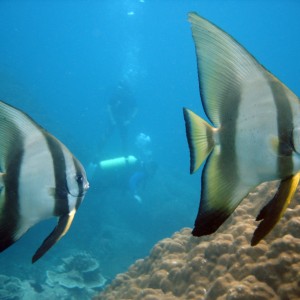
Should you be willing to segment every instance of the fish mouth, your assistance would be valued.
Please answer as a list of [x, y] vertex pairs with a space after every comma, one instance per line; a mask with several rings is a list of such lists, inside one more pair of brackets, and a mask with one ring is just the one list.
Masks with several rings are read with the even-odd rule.
[[90, 187], [89, 182], [87, 182], [84, 184], [84, 188], [83, 186], [85, 193]]
[[83, 187], [84, 188], [80, 189], [78, 194], [76, 193], [77, 194], [70, 192], [72, 191], [68, 190], [68, 194], [72, 196], [73, 197], [82, 198], [84, 197], [86, 193], [89, 188], [90, 187], [88, 182], [86, 182], [83, 186]]

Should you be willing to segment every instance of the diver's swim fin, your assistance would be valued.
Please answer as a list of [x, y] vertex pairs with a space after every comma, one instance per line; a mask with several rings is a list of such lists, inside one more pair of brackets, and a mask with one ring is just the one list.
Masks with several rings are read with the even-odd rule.
[[286, 179], [281, 181], [277, 191], [275, 195], [269, 203], [263, 207], [256, 219], [258, 221], [263, 220], [258, 226], [255, 231], [252, 238], [251, 243], [252, 246], [257, 245], [272, 229], [280, 219], [284, 213], [292, 199], [296, 191], [300, 178], [300, 173], [297, 174]]

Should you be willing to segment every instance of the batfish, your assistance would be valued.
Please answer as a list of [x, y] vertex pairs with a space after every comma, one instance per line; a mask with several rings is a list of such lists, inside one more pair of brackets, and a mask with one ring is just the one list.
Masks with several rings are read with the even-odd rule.
[[39, 222], [54, 216], [58, 217], [58, 224], [48, 237], [44, 241], [32, 258], [33, 263], [45, 254], [68, 230], [89, 186], [84, 168], [81, 164], [61, 142], [45, 130], [23, 112], [1, 101], [0, 102], [0, 187], [0, 252], [5, 250], [20, 238], [33, 226]]
[[280, 180], [277, 192], [267, 205], [262, 209], [257, 217], [257, 221], [261, 221], [254, 233], [251, 245], [255, 245], [268, 234], [280, 219], [293, 197], [299, 182], [300, 160], [300, 105], [298, 97], [278, 79], [260, 64], [247, 50], [228, 34], [210, 22], [194, 13], [190, 13], [189, 17], [196, 51], [200, 92], [202, 103], [207, 119], [204, 120], [188, 109], [184, 108], [184, 115], [187, 139], [190, 151], [190, 172], [193, 173], [205, 162], [202, 173], [200, 206], [192, 234], [197, 237], [214, 233], [232, 213], [241, 202], [255, 187], [264, 182]]

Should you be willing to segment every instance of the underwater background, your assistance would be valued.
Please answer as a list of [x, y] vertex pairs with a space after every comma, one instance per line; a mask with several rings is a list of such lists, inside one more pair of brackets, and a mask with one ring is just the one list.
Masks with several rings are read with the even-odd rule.
[[[199, 94], [195, 51], [187, 15], [189, 11], [194, 11], [211, 21], [234, 37], [269, 70], [298, 95], [300, 94], [299, 76], [300, 72], [299, 54], [300, 2], [296, 0], [242, 1], [193, 0], [63, 1], [9, 1], [1, 0], [0, 5], [0, 99], [21, 109], [65, 144], [85, 166], [91, 186], [67, 235], [36, 264], [31, 265], [31, 256], [56, 224], [54, 219], [36, 225], [20, 240], [0, 255], [0, 279], [3, 287], [0, 291], [0, 299], [25, 299], [25, 295], [9, 287], [9, 282], [18, 285], [24, 284], [41, 299], [53, 299], [55, 285], [60, 283], [49, 279], [67, 272], [68, 267], [73, 257], [76, 265], [81, 259], [86, 267], [86, 259], [94, 266], [84, 272], [99, 271], [103, 277], [99, 278], [99, 285], [91, 285], [91, 291], [67, 293], [66, 286], [60, 291], [56, 288], [56, 299], [88, 298], [121, 272], [125, 272], [137, 259], [147, 256], [156, 243], [184, 227], [192, 227], [198, 209], [200, 190], [200, 172], [193, 176], [189, 176], [189, 156], [181, 107], [187, 107], [204, 117]], [[156, 170], [139, 190], [141, 201], [136, 200], [130, 190], [131, 171], [120, 168], [106, 171], [90, 169], [92, 163], [131, 154], [138, 157], [136, 136], [143, 132], [151, 138], [150, 146]], [[107, 125], [108, 119], [107, 104], [120, 83], [126, 81], [138, 107], [137, 115], [129, 125], [128, 142], [128, 153], [124, 153], [118, 133], [114, 132], [105, 145], [99, 150], [101, 136]], [[80, 274], [81, 266], [76, 266]]]

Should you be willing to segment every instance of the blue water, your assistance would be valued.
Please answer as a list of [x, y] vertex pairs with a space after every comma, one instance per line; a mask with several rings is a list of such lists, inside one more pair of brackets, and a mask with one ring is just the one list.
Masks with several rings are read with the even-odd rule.
[[[40, 224], [31, 230], [19, 241], [0, 255], [0, 273], [41, 282], [45, 279], [46, 271], [60, 263], [60, 259], [78, 251], [86, 251], [98, 259], [104, 276], [112, 279], [116, 273], [125, 271], [136, 259], [146, 256], [155, 242], [186, 226], [192, 226], [198, 208], [200, 174], [189, 177], [189, 156], [181, 107], [186, 106], [203, 116], [199, 97], [195, 54], [187, 12], [195, 11], [216, 24], [233, 36], [268, 69], [296, 93], [300, 94], [299, 76], [300, 72], [299, 54], [300, 2], [295, 0], [243, 1], [190, 0], [66, 1], [1, 1], [0, 5], [0, 98], [26, 112], [44, 127], [67, 145], [86, 167], [97, 156], [99, 138], [107, 120], [106, 104], [121, 80], [127, 79], [138, 106], [138, 114], [129, 127], [129, 152], [135, 156], [135, 136], [141, 132], [147, 133], [152, 139], [153, 158], [158, 166], [157, 172], [142, 191], [143, 201], [139, 204], [126, 190], [127, 174], [111, 176], [99, 175], [90, 178], [91, 187], [75, 218], [73, 225], [67, 235], [35, 265], [30, 264], [31, 257], [44, 238], [49, 234], [55, 224], [54, 220]], [[118, 136], [115, 132], [105, 147], [100, 160], [124, 155]]]

